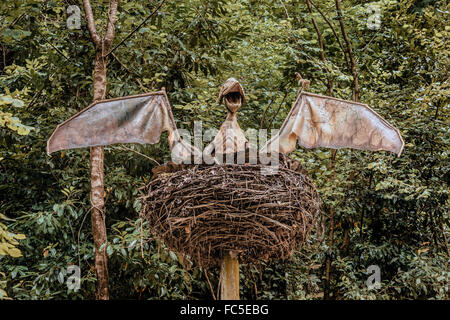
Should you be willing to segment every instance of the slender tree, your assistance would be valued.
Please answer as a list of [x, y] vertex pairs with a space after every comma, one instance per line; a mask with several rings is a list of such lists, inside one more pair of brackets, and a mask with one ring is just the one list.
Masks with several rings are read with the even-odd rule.
[[[101, 249], [102, 245], [107, 243], [107, 238], [105, 220], [104, 185], [104, 169], [103, 165], [104, 157], [104, 151], [102, 146], [98, 147], [91, 147], [90, 152], [91, 180], [91, 218], [95, 252], [95, 267], [97, 279], [96, 299], [101, 300], [105, 300], [109, 299], [108, 284], [108, 271], [106, 249], [106, 245]], [[93, 98], [94, 102], [100, 100], [105, 99], [106, 91], [106, 73], [107, 59], [106, 55], [111, 48], [114, 37], [116, 19], [117, 15], [118, 0], [110, 0], [109, 5], [108, 20], [104, 36], [100, 36], [96, 29], [94, 17], [91, 5], [89, 0], [83, 0], [83, 4], [85, 12], [88, 29], [95, 48], [95, 55], [93, 81]]]
[[[317, 23], [315, 19], [314, 19], [312, 7], [310, 0], [306, 0], [306, 2], [309, 12], [311, 16], [311, 21], [313, 25], [316, 32], [320, 49], [320, 58], [322, 62], [326, 63], [326, 59], [325, 54], [324, 45], [322, 33], [319, 28]], [[330, 73], [327, 66], [327, 90], [326, 94], [333, 96], [333, 83], [329, 73]]]
[[350, 67], [350, 71], [353, 77], [353, 100], [359, 103], [359, 81], [358, 77], [359, 77], [356, 66], [356, 62], [353, 50], [351, 41], [346, 31], [342, 11], [340, 4], [341, 0], [335, 0], [336, 10], [337, 14], [337, 18], [339, 22], [340, 28], [346, 44], [349, 59]]

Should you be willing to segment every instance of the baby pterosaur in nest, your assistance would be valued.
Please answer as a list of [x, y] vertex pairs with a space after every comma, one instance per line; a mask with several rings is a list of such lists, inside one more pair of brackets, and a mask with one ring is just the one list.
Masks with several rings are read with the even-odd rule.
[[[168, 130], [168, 139], [174, 161], [178, 162], [209, 157], [216, 161], [215, 155], [242, 151], [248, 146], [247, 140], [236, 119], [236, 113], [246, 99], [243, 88], [237, 80], [230, 78], [222, 85], [219, 95], [219, 104], [224, 102], [228, 112], [227, 117], [213, 141], [202, 152], [181, 137], [177, 129], [168, 98], [163, 87], [161, 91], [100, 101], [96, 102], [58, 126], [47, 143], [47, 153], [49, 154], [59, 150], [124, 143], [154, 144], [159, 142], [161, 133]], [[278, 133], [261, 148], [260, 152], [277, 152], [288, 154], [295, 150], [297, 140], [299, 145], [308, 148], [325, 147], [337, 149], [342, 148], [350, 148], [375, 151], [386, 150], [400, 155], [404, 147], [404, 143], [399, 131], [369, 107], [364, 104], [306, 92], [309, 81], [303, 79], [297, 74], [302, 89], [299, 93], [288, 115]]]
[[[214, 155], [244, 151], [248, 146], [247, 140], [236, 119], [236, 112], [246, 100], [243, 88], [237, 80], [230, 78], [222, 85], [219, 95], [219, 104], [225, 103], [228, 113], [227, 117], [213, 141], [201, 152], [188, 142], [182, 139], [177, 129], [168, 98], [164, 89], [156, 92], [99, 101], [92, 104], [57, 127], [47, 143], [47, 153], [50, 154], [59, 150], [124, 143], [154, 144], [159, 142], [161, 133], [168, 130], [168, 138], [173, 160], [177, 162], [188, 162], [192, 159], [212, 158], [217, 164], [217, 159]], [[297, 73], [297, 77], [302, 88], [288, 115], [278, 133], [261, 148], [259, 152], [289, 154], [296, 149], [296, 141], [305, 148], [325, 147], [337, 149], [342, 148], [350, 148], [375, 151], [386, 150], [400, 155], [404, 147], [404, 143], [399, 131], [380, 116], [367, 105], [306, 92], [309, 81], [305, 80]]]

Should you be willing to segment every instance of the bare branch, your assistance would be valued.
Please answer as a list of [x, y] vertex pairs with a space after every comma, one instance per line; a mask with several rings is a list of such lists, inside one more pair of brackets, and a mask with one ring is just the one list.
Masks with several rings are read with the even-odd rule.
[[[323, 37], [321, 32], [316, 21], [313, 16], [312, 6], [310, 0], [306, 0], [306, 3], [308, 7], [308, 9], [311, 15], [311, 20], [316, 32], [320, 48], [320, 58], [325, 64], [326, 60], [324, 48]], [[333, 88], [333, 84], [329, 74], [328, 66], [327, 68], [326, 66], [326, 70], [328, 74], [327, 77], [327, 84], [326, 82], [327, 89], [327, 93], [328, 95], [332, 95]]]
[[270, 108], [275, 99], [271, 99], [270, 103], [267, 105], [263, 112], [263, 113], [260, 123], [260, 129], [262, 129], [264, 124], [267, 110]]
[[311, 15], [311, 20], [314, 27], [317, 35], [320, 48], [320, 57], [322, 61], [325, 61], [324, 47], [323, 43], [323, 39], [322, 34], [313, 16], [312, 15], [312, 8], [311, 4], [309, 0], [306, 0], [306, 3], [308, 7], [308, 9]]
[[127, 67], [114, 53], [111, 53], [112, 56], [122, 67], [124, 69], [134, 78], [141, 88], [141, 89], [145, 91], [149, 91], [142, 83], [139, 78], [138, 75]]
[[112, 53], [114, 51], [120, 46], [127, 40], [149, 20], [162, 6], [165, 2], [167, 0], [162, 0], [160, 3], [152, 13], [144, 19], [145, 20], [141, 23], [134, 29], [124, 38], [112, 49], [105, 55], [103, 56], [105, 57]]
[[282, 106], [283, 105], [288, 93], [288, 90], [286, 90], [282, 99], [282, 100], [273, 116], [271, 119], [267, 128], [272, 128], [272, 124], [274, 120], [278, 114]]
[[286, 7], [283, 1], [281, 0], [279, 0], [281, 4], [284, 8], [287, 20], [288, 19], [290, 18]]
[[311, 0], [309, 0], [309, 1], [319, 13], [323, 18], [326, 23], [328, 24], [332, 31], [343, 53], [349, 70], [351, 69], [350, 63], [347, 56], [347, 53], [335, 29], [333, 25], [320, 8]]
[[208, 283], [209, 288], [212, 296], [213, 298], [213, 300], [217, 300], [215, 295], [214, 292], [213, 288], [209, 279], [208, 274], [206, 269], [203, 269], [204, 273], [205, 276]]
[[41, 34], [39, 30], [37, 30], [37, 32], [42, 38], [45, 42], [49, 44], [52, 48], [56, 50], [56, 52], [66, 59], [66, 60], [70, 61], [70, 59], [62, 52], [52, 43], [48, 40], [46, 36]]
[[121, 150], [130, 151], [137, 154], [142, 156], [154, 162], [159, 166], [162, 165], [159, 162], [152, 158], [144, 154], [132, 149], [122, 145], [123, 146], [113, 146], [113, 148], [119, 149]]
[[0, 33], [4, 32], [2, 31], [8, 28], [10, 29], [11, 28], [21, 20], [23, 16], [25, 16], [26, 13], [22, 13], [19, 17], [15, 18], [10, 24], [5, 26], [1, 29], [0, 28]]
[[117, 20], [117, 16], [118, 0], [110, 0], [108, 19], [104, 41], [105, 49], [108, 50], [110, 49], [114, 36], [115, 24]]
[[96, 46], [99, 46], [101, 43], [101, 39], [96, 30], [95, 22], [94, 17], [92, 10], [92, 8], [89, 0], [83, 0], [83, 4], [85, 12], [88, 29], [90, 33], [92, 41], [93, 41]]
[[358, 74], [356, 68], [356, 64], [351, 42], [346, 31], [344, 23], [343, 18], [342, 12], [340, 4], [340, 0], [335, 0], [337, 15], [338, 13], [338, 18], [342, 34], [344, 38], [346, 43], [348, 56], [349, 56], [351, 71], [353, 78], [353, 100], [357, 102], [359, 101], [359, 87]]

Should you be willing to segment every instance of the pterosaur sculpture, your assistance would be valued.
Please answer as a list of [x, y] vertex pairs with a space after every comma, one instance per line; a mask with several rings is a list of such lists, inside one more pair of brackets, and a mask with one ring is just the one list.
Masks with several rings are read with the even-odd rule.
[[[181, 138], [178, 132], [167, 95], [164, 89], [160, 91], [127, 97], [104, 100], [94, 103], [58, 126], [48, 141], [47, 146], [48, 154], [61, 150], [124, 143], [154, 144], [159, 142], [161, 133], [168, 131], [168, 140], [173, 155], [179, 159], [186, 159], [191, 156], [200, 157], [202, 153], [196, 148]], [[306, 82], [302, 82], [303, 90], [298, 96], [280, 130], [279, 134], [272, 138], [261, 150], [270, 152], [275, 140], [279, 140], [279, 153], [288, 154], [295, 150], [297, 140], [299, 145], [308, 148], [326, 147], [335, 149], [348, 148], [377, 151], [386, 150], [400, 155], [404, 147], [404, 143], [399, 131], [369, 107], [364, 104], [306, 92]], [[219, 96], [219, 103], [224, 102], [229, 114], [213, 142], [205, 150], [218, 153], [236, 152], [245, 146], [246, 138], [239, 126], [236, 116], [238, 110], [246, 100], [244, 90], [237, 80], [230, 78], [222, 86]], [[227, 135], [233, 134], [233, 140], [227, 139]]]
[[[365, 104], [310, 93], [306, 91], [309, 81], [299, 78], [301, 88], [293, 105], [279, 132], [260, 148], [259, 154], [277, 154], [284, 162], [278, 175], [264, 177], [257, 169], [259, 164], [227, 167], [222, 165], [221, 155], [248, 151], [249, 144], [237, 121], [237, 111], [246, 101], [244, 90], [239, 82], [233, 78], [228, 79], [221, 88], [219, 95], [219, 103], [224, 103], [228, 111], [228, 116], [213, 140], [202, 152], [180, 137], [165, 90], [96, 102], [58, 126], [48, 141], [46, 150], [49, 154], [59, 150], [126, 143], [154, 144], [159, 142], [161, 134], [167, 130], [169, 144], [174, 162], [190, 163], [193, 158], [198, 165], [193, 170], [183, 166], [170, 176], [156, 177], [149, 185], [143, 198], [144, 203], [143, 212], [154, 225], [154, 231], [168, 243], [169, 247], [182, 252], [204, 264], [222, 261], [222, 298], [239, 298], [238, 256], [247, 262], [267, 258], [288, 256], [298, 242], [304, 241], [318, 212], [318, 197], [310, 178], [298, 165], [285, 164], [292, 160], [287, 155], [296, 149], [297, 145], [307, 148], [349, 148], [374, 151], [385, 150], [400, 155], [405, 144], [398, 130]], [[206, 164], [201, 161], [208, 156], [214, 160]]]

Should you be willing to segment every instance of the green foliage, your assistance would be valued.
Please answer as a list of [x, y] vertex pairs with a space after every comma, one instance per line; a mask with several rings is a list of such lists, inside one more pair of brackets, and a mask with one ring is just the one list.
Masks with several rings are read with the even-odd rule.
[[[10, 256], [16, 258], [22, 256], [21, 251], [15, 246], [19, 244], [18, 240], [22, 240], [26, 238], [24, 234], [16, 234], [9, 232], [6, 225], [0, 222], [0, 240], [1, 238], [0, 247], [0, 255], [5, 256]], [[12, 220], [1, 214], [0, 217], [3, 220]]]
[[[343, 0], [342, 4], [345, 23], [356, 57], [362, 100], [400, 129], [407, 145], [400, 159], [389, 153], [340, 150], [334, 160], [330, 149], [298, 150], [292, 155], [302, 162], [317, 185], [323, 204], [323, 211], [316, 230], [306, 244], [288, 260], [241, 267], [241, 296], [248, 299], [322, 299], [327, 293], [331, 299], [448, 299], [448, 256], [449, 106], [449, 50], [448, 4], [444, 1], [385, 0], [377, 2], [382, 12], [380, 29], [372, 30], [367, 27], [369, 1], [358, 2]], [[0, 298], [27, 299], [88, 299], [94, 297], [95, 278], [93, 245], [90, 222], [89, 150], [70, 150], [47, 156], [45, 152], [46, 141], [56, 125], [88, 105], [92, 99], [92, 73], [94, 52], [84, 20], [79, 31], [66, 28], [66, 1], [2, 1], [0, 10]], [[204, 129], [220, 126], [227, 113], [216, 103], [220, 84], [230, 76], [238, 77], [246, 91], [249, 103], [238, 112], [241, 128], [279, 128], [289, 111], [296, 94], [295, 71], [311, 81], [311, 92], [326, 93], [328, 78], [333, 81], [333, 96], [351, 99], [352, 77], [339, 44], [327, 22], [315, 10], [312, 17], [304, 0], [192, 1], [167, 2], [158, 13], [114, 51], [109, 60], [107, 97], [115, 97], [155, 90], [165, 86], [172, 104], [178, 127], [192, 130], [194, 120], [202, 120]], [[164, 136], [158, 145], [105, 146], [105, 180], [110, 286], [111, 298], [154, 299], [212, 298], [206, 274], [215, 290], [219, 271], [195, 268], [155, 240], [149, 241], [146, 227], [139, 219], [138, 188], [150, 178], [153, 162], [132, 151], [137, 151], [161, 163], [170, 159], [166, 140]], [[157, 5], [146, 1], [120, 1], [115, 44], [119, 44]], [[68, 290], [65, 281], [69, 264], [81, 266], [81, 287], [79, 291]], [[342, 42], [333, 1], [315, 0], [316, 4], [333, 24]], [[369, 290], [365, 283], [369, 265], [378, 265], [381, 270], [381, 288]], [[93, 2], [98, 31], [105, 27], [108, 1]], [[316, 20], [323, 37], [325, 61], [320, 58], [320, 48], [311, 17]], [[326, 263], [331, 261], [331, 271], [327, 288]], [[333, 243], [330, 247], [329, 230], [334, 227]]]

